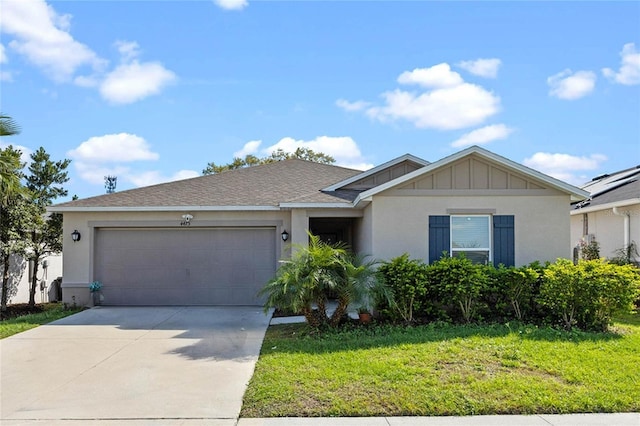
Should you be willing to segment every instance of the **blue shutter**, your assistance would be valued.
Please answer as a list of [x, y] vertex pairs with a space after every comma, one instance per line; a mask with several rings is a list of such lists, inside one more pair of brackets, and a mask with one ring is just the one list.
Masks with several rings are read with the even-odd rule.
[[450, 220], [449, 216], [429, 216], [429, 263], [432, 263], [440, 259], [443, 251], [450, 252]]
[[493, 218], [493, 262], [495, 266], [502, 264], [506, 266], [515, 266], [515, 250], [514, 215], [494, 215]]

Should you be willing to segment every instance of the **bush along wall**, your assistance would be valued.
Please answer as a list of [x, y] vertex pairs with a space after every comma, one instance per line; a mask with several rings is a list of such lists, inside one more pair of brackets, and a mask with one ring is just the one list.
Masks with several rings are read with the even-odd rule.
[[383, 320], [410, 323], [444, 320], [457, 323], [516, 321], [540, 325], [548, 324], [570, 329], [576, 327], [583, 330], [606, 331], [615, 313], [633, 310], [633, 301], [640, 297], [640, 270], [632, 265], [618, 265], [602, 259], [582, 260], [575, 264], [569, 260], [559, 259], [555, 263], [542, 265], [538, 262], [519, 267], [492, 266], [478, 265], [463, 257], [449, 257], [445, 253], [441, 259], [428, 265], [405, 254], [382, 264], [379, 270], [384, 281], [394, 295], [392, 302], [378, 303], [377, 308]]

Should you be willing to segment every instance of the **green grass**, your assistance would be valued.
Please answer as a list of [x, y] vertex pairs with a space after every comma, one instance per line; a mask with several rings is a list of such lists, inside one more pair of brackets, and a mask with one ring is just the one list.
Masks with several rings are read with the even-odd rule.
[[0, 322], [0, 339], [2, 339], [13, 335], [36, 327], [65, 317], [71, 315], [80, 311], [80, 308], [69, 309], [65, 309], [62, 303], [50, 303], [44, 305], [44, 311], [39, 313], [25, 315], [1, 321]]
[[241, 417], [313, 416], [398, 416], [607, 412], [640, 411], [640, 314], [622, 316], [610, 333], [569, 332], [523, 325], [459, 326], [440, 324], [410, 328], [389, 326], [359, 327], [319, 335], [312, 333], [304, 324], [272, 326], [268, 329], [256, 370], [245, 395]]

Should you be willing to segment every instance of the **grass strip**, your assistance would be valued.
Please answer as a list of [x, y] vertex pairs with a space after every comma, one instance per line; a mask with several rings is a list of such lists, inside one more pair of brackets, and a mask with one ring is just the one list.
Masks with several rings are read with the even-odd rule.
[[13, 335], [36, 327], [65, 317], [81, 311], [81, 308], [72, 308], [66, 309], [62, 303], [49, 303], [44, 305], [44, 310], [39, 313], [25, 315], [0, 321], [0, 339], [2, 339]]

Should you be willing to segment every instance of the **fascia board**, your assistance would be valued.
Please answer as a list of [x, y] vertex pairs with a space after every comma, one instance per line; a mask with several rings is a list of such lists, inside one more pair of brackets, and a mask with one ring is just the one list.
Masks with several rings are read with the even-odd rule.
[[106, 207], [61, 207], [51, 206], [46, 208], [48, 212], [56, 212], [60, 213], [69, 212], [144, 212], [159, 211], [163, 212], [170, 211], [280, 211], [280, 207], [276, 206], [158, 206], [116, 207], [112, 206]]
[[291, 203], [280, 203], [280, 208], [297, 208], [304, 209], [325, 208], [343, 208], [350, 209], [355, 207], [352, 203], [297, 203], [293, 202]]
[[592, 206], [582, 207], [584, 208], [572, 209], [570, 212], [571, 215], [576, 215], [585, 213], [589, 213], [598, 211], [610, 209], [616, 207], [622, 207], [634, 205], [640, 205], [640, 198], [633, 198], [631, 199], [617, 201], [609, 203]]

